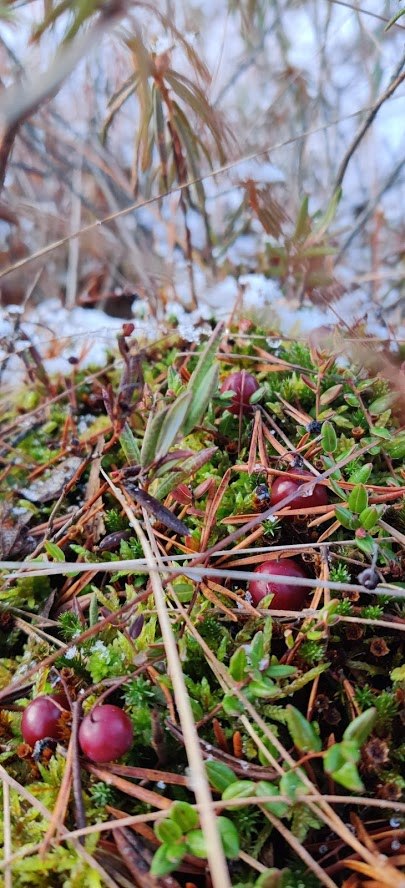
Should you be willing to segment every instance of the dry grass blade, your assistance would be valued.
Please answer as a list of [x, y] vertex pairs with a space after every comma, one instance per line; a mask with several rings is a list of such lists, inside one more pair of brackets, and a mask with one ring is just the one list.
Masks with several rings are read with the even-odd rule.
[[[190, 768], [193, 790], [200, 807], [201, 824], [206, 836], [208, 861], [211, 871], [211, 877], [214, 888], [232, 888], [227, 865], [217, 827], [216, 820], [212, 805], [212, 799], [206, 775], [197, 733], [175, 640], [169, 618], [162, 586], [158, 571], [158, 566], [149, 543], [138, 521], [124, 498], [103, 471], [104, 476], [128, 517], [142, 545], [145, 557], [150, 570], [150, 577], [167, 658], [168, 670], [172, 680], [175, 700], [184, 734], [186, 750]], [[149, 520], [145, 512], [145, 521]]]

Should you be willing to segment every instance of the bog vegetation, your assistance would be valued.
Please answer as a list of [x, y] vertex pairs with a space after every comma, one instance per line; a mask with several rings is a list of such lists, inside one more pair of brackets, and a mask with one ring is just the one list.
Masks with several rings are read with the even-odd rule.
[[[2, 219], [7, 229], [0, 272], [3, 303], [35, 303], [50, 290], [68, 303], [100, 304], [125, 318], [135, 295], [160, 322], [160, 334], [151, 341], [128, 319], [102, 364], [87, 365], [73, 353], [67, 370], [50, 373], [24, 315], [14, 313], [14, 336], [3, 344], [1, 414], [0, 759], [3, 886], [186, 888], [318, 888], [395, 888], [403, 884], [404, 840], [404, 709], [405, 351], [401, 339], [372, 336], [365, 320], [320, 328], [310, 338], [282, 336], [270, 312], [244, 309], [243, 288], [226, 325], [200, 303], [199, 280], [213, 284], [257, 270], [289, 299], [326, 305], [365, 282], [359, 274], [343, 285], [340, 273], [356, 239], [373, 272], [368, 276], [370, 307], [382, 301], [387, 331], [402, 287], [401, 234], [383, 201], [402, 175], [398, 162], [354, 215], [344, 182], [377, 115], [404, 80], [400, 55], [401, 15], [368, 21], [363, 40], [394, 51], [391, 71], [375, 73], [372, 95], [339, 158], [330, 155], [326, 188], [314, 168], [308, 197], [307, 131], [318, 121], [303, 114], [310, 97], [299, 69], [288, 68], [287, 10], [278, 3], [228, 3], [227, 18], [247, 57], [214, 100], [211, 76], [197, 44], [171, 3], [164, 14], [150, 3], [51, 2], [41, 8], [30, 38], [37, 53], [48, 39], [56, 57], [32, 80], [9, 39], [27, 4], [0, 5], [6, 86], [0, 96]], [[298, 181], [266, 182], [250, 168], [231, 186], [226, 176], [242, 159], [238, 128], [220, 102], [252, 68], [260, 79], [267, 38], [274, 42], [287, 96], [278, 85], [258, 134], [277, 123], [281, 142], [295, 145], [286, 170], [298, 163]], [[58, 103], [58, 92], [100, 42], [106, 59], [84, 138]], [[214, 190], [214, 176], [231, 187], [229, 205]], [[183, 309], [203, 316], [187, 337]], [[244, 151], [264, 155], [268, 139]], [[177, 265], [186, 270], [186, 284], [174, 280]], [[324, 35], [326, 41], [334, 5], [329, 3]], [[327, 94], [320, 85], [319, 107], [327, 107]], [[248, 237], [254, 241], [253, 253], [242, 253]], [[175, 292], [178, 308], [165, 311]], [[148, 207], [153, 217], [133, 213]]]

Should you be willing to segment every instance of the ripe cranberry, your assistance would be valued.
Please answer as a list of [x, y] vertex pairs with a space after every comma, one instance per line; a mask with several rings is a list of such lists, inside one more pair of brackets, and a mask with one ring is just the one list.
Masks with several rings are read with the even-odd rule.
[[40, 696], [33, 700], [26, 708], [22, 716], [21, 731], [25, 742], [33, 747], [38, 740], [42, 740], [47, 737], [55, 739], [60, 739], [61, 735], [59, 721], [64, 707], [58, 695], [53, 696]]
[[98, 763], [104, 763], [112, 761], [124, 755], [131, 747], [133, 739], [133, 727], [129, 716], [121, 709], [114, 705], [107, 704], [96, 707], [84, 718], [79, 729], [79, 743], [84, 754], [92, 761]]
[[[275, 581], [268, 581], [259, 578], [249, 581], [249, 591], [254, 605], [258, 605], [265, 596], [271, 594], [274, 596], [271, 603], [271, 607], [275, 609], [286, 610], [298, 610], [302, 608], [306, 599], [307, 590], [305, 586], [289, 584], [280, 584]], [[256, 568], [254, 572], [258, 574], [265, 573], [279, 576], [294, 577], [301, 579], [306, 578], [306, 574], [300, 564], [294, 560], [287, 558], [279, 561], [265, 561]]]
[[[271, 490], [271, 505], [275, 505], [287, 496], [295, 492], [304, 483], [312, 479], [314, 480], [314, 476], [309, 472], [300, 471], [299, 474], [302, 480], [286, 478], [282, 475], [278, 476], [273, 482]], [[328, 504], [328, 493], [326, 487], [316, 483], [310, 495], [298, 495], [288, 504], [292, 509], [311, 508], [317, 506]]]
[[232, 400], [231, 404], [228, 409], [237, 416], [240, 412], [244, 414], [251, 412], [250, 397], [259, 389], [259, 385], [254, 376], [244, 370], [231, 373], [224, 381], [221, 388], [221, 392], [233, 391], [235, 393]]

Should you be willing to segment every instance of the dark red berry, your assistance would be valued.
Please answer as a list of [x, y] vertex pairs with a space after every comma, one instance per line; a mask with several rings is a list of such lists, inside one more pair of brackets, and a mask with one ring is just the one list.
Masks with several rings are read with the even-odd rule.
[[79, 729], [79, 743], [84, 754], [92, 761], [98, 763], [106, 763], [119, 758], [130, 750], [133, 740], [133, 727], [129, 716], [121, 709], [114, 705], [107, 704], [96, 707], [84, 718]]
[[58, 698], [49, 695], [37, 697], [28, 705], [23, 714], [21, 725], [21, 731], [25, 742], [33, 748], [37, 741], [47, 738], [60, 739], [61, 735], [60, 728], [60, 719], [64, 708]]
[[286, 577], [294, 577], [300, 579], [306, 578], [306, 573], [299, 563], [289, 558], [278, 561], [265, 561], [258, 566], [254, 572], [259, 575], [258, 578], [250, 581], [248, 589], [254, 605], [258, 605], [266, 595], [273, 594], [271, 605], [273, 609], [288, 610], [298, 610], [302, 608], [306, 599], [307, 591], [305, 586], [290, 584], [281, 584], [276, 581], [267, 581], [259, 577], [263, 573]]
[[235, 393], [232, 399], [231, 404], [228, 409], [237, 416], [241, 411], [244, 415], [252, 411], [250, 401], [251, 396], [260, 388], [256, 378], [246, 371], [243, 370], [230, 374], [224, 381], [221, 388], [221, 392], [233, 391]]
[[[314, 480], [314, 476], [310, 473], [300, 471], [299, 474], [303, 481], [282, 476], [278, 476], [273, 482], [271, 490], [271, 505], [275, 505], [287, 496], [297, 491], [301, 484]], [[308, 495], [298, 495], [288, 504], [291, 509], [312, 508], [316, 506], [326, 505], [328, 502], [328, 493], [326, 487], [316, 483], [312, 492]]]

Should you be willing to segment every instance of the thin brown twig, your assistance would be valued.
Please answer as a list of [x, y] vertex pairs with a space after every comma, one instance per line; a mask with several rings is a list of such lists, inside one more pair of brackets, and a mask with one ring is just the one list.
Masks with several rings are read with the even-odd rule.
[[341, 187], [348, 165], [353, 155], [383, 104], [391, 97], [398, 87], [405, 79], [405, 71], [403, 71], [405, 63], [405, 53], [401, 59], [392, 77], [388, 86], [375, 103], [367, 115], [364, 121], [359, 128], [340, 165], [336, 179], [334, 189], [335, 192]]

